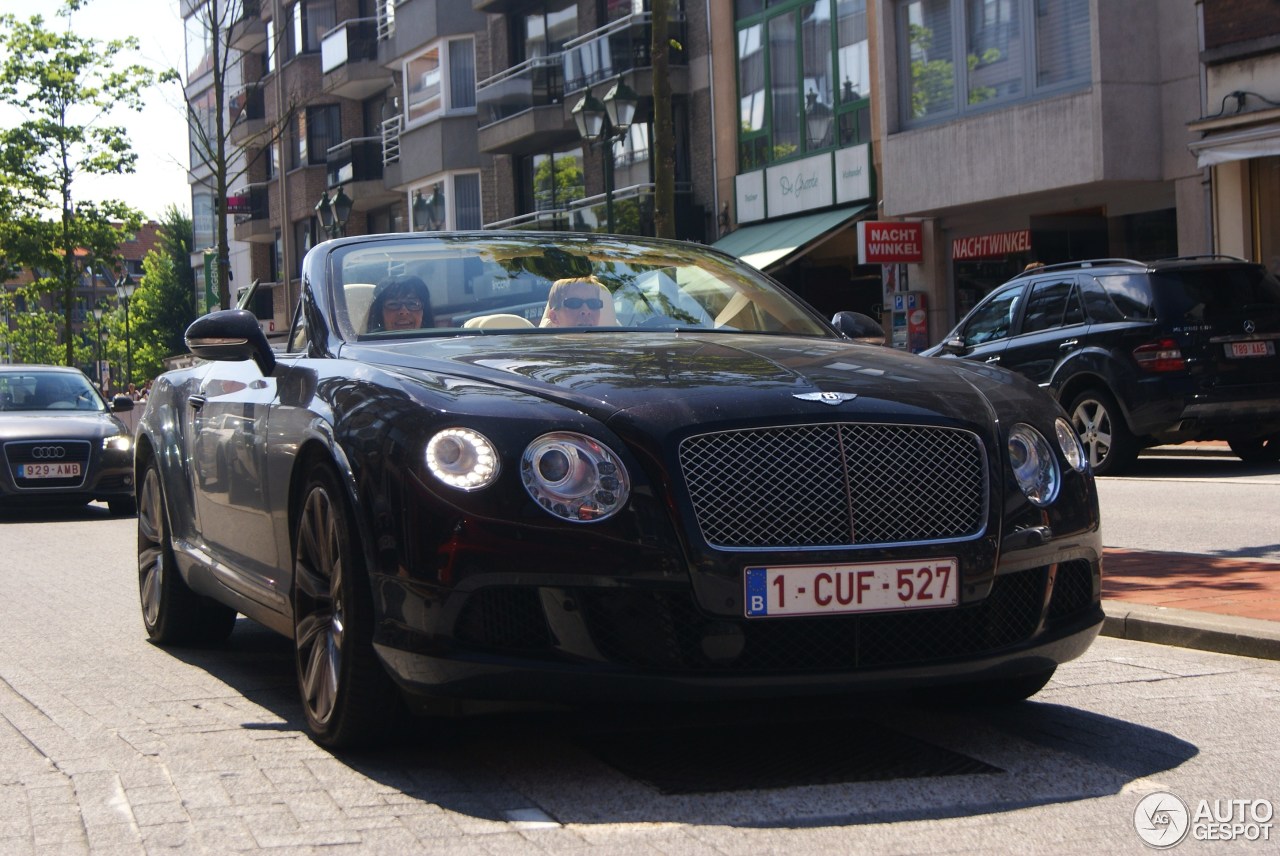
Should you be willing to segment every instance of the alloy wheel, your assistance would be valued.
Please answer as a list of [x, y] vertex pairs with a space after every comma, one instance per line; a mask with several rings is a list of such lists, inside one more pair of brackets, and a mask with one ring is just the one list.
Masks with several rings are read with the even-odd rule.
[[307, 495], [299, 523], [295, 581], [296, 646], [299, 677], [303, 700], [312, 719], [319, 724], [327, 723], [333, 714], [338, 696], [345, 627], [343, 602], [344, 544], [338, 510], [324, 486], [316, 485]]

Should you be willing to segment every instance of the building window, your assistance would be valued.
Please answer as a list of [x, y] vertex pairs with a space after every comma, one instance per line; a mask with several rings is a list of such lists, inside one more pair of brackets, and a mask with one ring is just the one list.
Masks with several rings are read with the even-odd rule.
[[410, 126], [447, 112], [475, 109], [476, 72], [474, 43], [471, 37], [438, 42], [408, 60], [404, 66], [405, 101], [407, 105], [406, 124]]
[[336, 104], [309, 107], [294, 115], [292, 132], [293, 144], [289, 166], [290, 170], [305, 166], [323, 165], [326, 161], [328, 149], [341, 142], [340, 109]]
[[552, 56], [564, 50], [564, 44], [578, 36], [578, 12], [577, 3], [551, 3], [552, 8], [513, 16], [510, 24], [513, 37], [511, 41], [511, 65], [517, 65], [532, 58]]
[[300, 54], [320, 52], [323, 34], [336, 26], [337, 21], [336, 17], [335, 0], [298, 0], [288, 9], [289, 27], [288, 57], [292, 57]]
[[212, 69], [212, 28], [207, 5], [185, 20], [187, 72], [187, 82], [189, 83]]
[[461, 230], [480, 230], [483, 224], [480, 195], [480, 173], [466, 173], [453, 176], [455, 206], [454, 213], [455, 221], [454, 228]]
[[586, 197], [582, 147], [578, 145], [559, 151], [526, 156], [520, 159], [519, 178], [520, 186], [518, 194], [519, 213], [527, 213], [564, 210], [572, 203]]
[[735, 7], [737, 26], [739, 122], [739, 171], [757, 170], [770, 163], [869, 140], [869, 65], [866, 0], [771, 0], [737, 0]]
[[1051, 3], [1040, 0], [904, 0], [897, 5], [896, 36], [900, 60], [899, 79], [903, 82], [901, 112], [904, 127], [946, 120], [1008, 104], [1040, 98], [1089, 83], [1091, 76], [1091, 38], [1088, 0], [1061, 0]]

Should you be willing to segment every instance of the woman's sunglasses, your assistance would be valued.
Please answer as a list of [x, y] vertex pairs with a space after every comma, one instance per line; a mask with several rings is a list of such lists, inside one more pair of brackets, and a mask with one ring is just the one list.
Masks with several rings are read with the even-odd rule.
[[395, 313], [404, 310], [411, 312], [420, 312], [423, 308], [423, 303], [418, 300], [407, 300], [403, 301], [389, 301], [384, 304], [384, 308], [388, 311]]
[[603, 300], [598, 298], [583, 298], [572, 297], [563, 299], [561, 303], [562, 307], [575, 310], [580, 309], [584, 306], [592, 310], [600, 310], [603, 306]]

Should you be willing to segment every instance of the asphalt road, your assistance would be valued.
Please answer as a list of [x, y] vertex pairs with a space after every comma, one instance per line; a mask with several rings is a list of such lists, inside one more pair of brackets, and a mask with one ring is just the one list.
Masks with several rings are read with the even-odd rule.
[[[576, 856], [899, 853], [1146, 853], [1134, 827], [1134, 810], [1146, 795], [1168, 791], [1195, 809], [1199, 800], [1266, 800], [1280, 806], [1280, 663], [1101, 638], [1085, 657], [1064, 667], [1034, 702], [1000, 710], [941, 710], [885, 699], [683, 708], [614, 707], [580, 711], [503, 713], [452, 723], [426, 721], [395, 750], [333, 755], [302, 737], [288, 642], [242, 620], [226, 648], [210, 651], [162, 649], [146, 642], [138, 611], [133, 563], [134, 523], [93, 507], [78, 515], [0, 517], [0, 598], [6, 618], [0, 640], [0, 854], [282, 853], [289, 854], [572, 854]], [[1185, 843], [1182, 849], [1225, 847], [1233, 852], [1274, 852], [1272, 843]]]
[[1248, 465], [1231, 456], [1158, 455], [1148, 451], [1124, 475], [1099, 478], [1098, 485], [1102, 513], [1104, 545], [1108, 547], [1189, 553], [1228, 558], [1252, 558], [1280, 561], [1280, 467]]

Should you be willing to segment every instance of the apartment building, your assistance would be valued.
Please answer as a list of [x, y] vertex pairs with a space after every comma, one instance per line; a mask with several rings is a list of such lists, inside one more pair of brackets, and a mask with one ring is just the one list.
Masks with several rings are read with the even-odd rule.
[[[234, 223], [233, 292], [255, 279], [263, 284], [254, 310], [268, 329], [283, 330], [297, 297], [301, 258], [318, 242], [337, 235], [410, 230], [506, 228], [653, 233], [654, 166], [650, 12], [645, 0], [550, 0], [534, 3], [512, 0], [234, 0], [231, 46], [237, 53], [238, 81], [230, 102], [230, 140], [244, 159], [243, 177], [228, 193]], [[683, 239], [704, 240], [714, 226], [715, 196], [710, 141], [712, 118], [705, 3], [691, 0], [674, 8], [669, 28], [676, 187], [676, 232]], [[212, 198], [198, 173], [192, 190], [197, 220], [212, 209]], [[575, 118], [594, 113], [604, 132], [585, 138]], [[203, 95], [202, 80], [189, 56], [188, 97]], [[187, 21], [197, 20], [209, 0], [183, 0]], [[627, 119], [616, 124], [604, 118], [610, 105], [627, 107]], [[207, 49], [189, 22], [189, 54]], [[237, 256], [248, 260], [244, 274], [235, 265]]]

